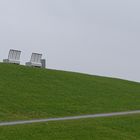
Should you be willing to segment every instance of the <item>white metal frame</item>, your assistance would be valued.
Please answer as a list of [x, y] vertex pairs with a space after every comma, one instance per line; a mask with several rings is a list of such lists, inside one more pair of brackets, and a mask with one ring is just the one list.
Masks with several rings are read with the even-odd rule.
[[8, 59], [4, 59], [3, 62], [6, 63], [20, 64], [20, 59], [21, 51], [17, 50], [10, 49], [8, 56]]
[[27, 61], [26, 66], [37, 67], [42, 67], [41, 58], [42, 58], [42, 54], [34, 53], [32, 53], [31, 57], [30, 62], [28, 62]]

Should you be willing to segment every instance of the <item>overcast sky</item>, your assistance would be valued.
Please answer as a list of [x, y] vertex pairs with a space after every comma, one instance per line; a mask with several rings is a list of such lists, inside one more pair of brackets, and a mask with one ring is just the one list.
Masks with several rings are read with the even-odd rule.
[[23, 64], [29, 60], [32, 52], [36, 52], [43, 53], [45, 59], [47, 57], [47, 67], [54, 69], [58, 69], [72, 71], [76, 71], [84, 73], [122, 78], [136, 81], [140, 81], [140, 15], [140, 0], [0, 0], [0, 62], [3, 58], [7, 58], [8, 52], [10, 48], [17, 49], [22, 51], [21, 60]]

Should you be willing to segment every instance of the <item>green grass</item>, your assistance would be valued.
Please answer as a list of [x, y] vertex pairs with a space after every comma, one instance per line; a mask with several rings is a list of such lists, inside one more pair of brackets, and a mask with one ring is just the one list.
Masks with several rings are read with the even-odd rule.
[[5, 127], [0, 127], [0, 140], [139, 140], [140, 138], [140, 132], [139, 134], [140, 128], [140, 115], [134, 115], [132, 116], [126, 116], [120, 117], [91, 119], [87, 119], [71, 121], [53, 122], [39, 124], [25, 125], [21, 125]]
[[[0, 63], [0, 121], [24, 120], [26, 119], [55, 117], [70, 116], [100, 113], [135, 110], [140, 110], [140, 83], [133, 82], [119, 79], [109, 78], [82, 74], [69, 72], [45, 69], [31, 68], [27, 67], [8, 64], [4, 64]], [[65, 121], [44, 123], [39, 123], [26, 125], [8, 126], [0, 127], [0, 140], [140, 140], [140, 134], [139, 132], [140, 128], [140, 115], [131, 115], [129, 116], [113, 117], [107, 118], [85, 119], [69, 121]]]
[[13, 120], [19, 120], [37, 118], [43, 118], [54, 117], [69, 116], [85, 114], [90, 114], [108, 112], [125, 111], [132, 110], [136, 110], [140, 109], [140, 83], [133, 82], [117, 79], [102, 77], [88, 75], [76, 73], [60, 71], [25, 67], [26, 66], [19, 66], [8, 64], [2, 64], [1, 62], [0, 67], [0, 121]]

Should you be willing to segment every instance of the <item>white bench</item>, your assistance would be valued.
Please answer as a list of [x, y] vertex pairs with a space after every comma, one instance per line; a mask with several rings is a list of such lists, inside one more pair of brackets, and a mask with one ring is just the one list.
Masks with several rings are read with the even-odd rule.
[[26, 66], [37, 67], [42, 67], [41, 58], [42, 58], [42, 54], [34, 53], [32, 53], [31, 57], [30, 62], [28, 62], [27, 61]]
[[4, 59], [3, 62], [6, 63], [20, 64], [20, 59], [21, 51], [17, 50], [14, 50], [10, 49], [8, 57], [8, 59]]

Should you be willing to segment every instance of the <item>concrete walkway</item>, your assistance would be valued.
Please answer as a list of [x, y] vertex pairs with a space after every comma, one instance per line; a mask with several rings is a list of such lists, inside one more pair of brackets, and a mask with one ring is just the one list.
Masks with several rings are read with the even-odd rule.
[[56, 118], [42, 119], [38, 119], [30, 120], [22, 121], [6, 122], [0, 122], [0, 126], [9, 126], [16, 125], [27, 124], [38, 123], [47, 122], [58, 121], [73, 120], [83, 119], [94, 118], [107, 117], [120, 116], [129, 115], [140, 114], [140, 110], [138, 110], [134, 111], [120, 112], [109, 113], [99, 114], [84, 115], [78, 116], [63, 117], [61, 118]]

